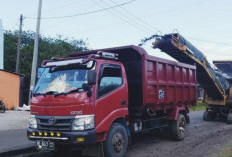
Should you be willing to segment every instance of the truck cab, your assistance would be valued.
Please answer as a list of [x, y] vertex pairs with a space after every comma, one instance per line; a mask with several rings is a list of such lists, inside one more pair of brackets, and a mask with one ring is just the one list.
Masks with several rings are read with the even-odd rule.
[[42, 65], [44, 68], [39, 80], [32, 95], [31, 102], [31, 109], [30, 126], [28, 129], [28, 137], [32, 140], [44, 140], [48, 139], [57, 143], [78, 144], [93, 144], [104, 140], [109, 126], [115, 120], [119, 118], [125, 118], [128, 114], [128, 92], [126, 75], [124, 66], [119, 62], [114, 60], [114, 55], [111, 60], [106, 60], [99, 56], [90, 59], [86, 58], [71, 58], [67, 60], [53, 60], [45, 62]]

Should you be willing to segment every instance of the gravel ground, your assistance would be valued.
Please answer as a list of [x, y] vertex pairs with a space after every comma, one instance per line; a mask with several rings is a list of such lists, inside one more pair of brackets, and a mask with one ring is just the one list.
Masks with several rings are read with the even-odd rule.
[[231, 135], [232, 133], [232, 125], [224, 124], [226, 123], [218, 121], [210, 122], [206, 122], [202, 120], [202, 116], [203, 112], [191, 112], [190, 117], [192, 122], [188, 125], [186, 137], [184, 141], [178, 141], [180, 142], [172, 141], [158, 134], [154, 134], [146, 135], [145, 138], [142, 136], [136, 140], [136, 144], [129, 148], [127, 155], [127, 157], [142, 157], [140, 156], [149, 157], [157, 157], [174, 156], [172, 157], [181, 156], [186, 157], [186, 156], [190, 157], [205, 156], [215, 157], [220, 156], [221, 151], [232, 139]]
[[[203, 111], [196, 111], [190, 113], [190, 119], [191, 121], [187, 128], [187, 132], [185, 140], [177, 142], [164, 137], [160, 133], [156, 132], [152, 132], [145, 134], [136, 135], [133, 139], [133, 143], [128, 149], [126, 157], [178, 157], [211, 157], [226, 156], [231, 153], [232, 139], [232, 125], [229, 125], [224, 122], [218, 121], [210, 122], [206, 122], [202, 120]], [[54, 157], [58, 155], [53, 152], [39, 152], [29, 152], [24, 154], [20, 154], [16, 155], [17, 157], [21, 156], [34, 157]], [[73, 154], [73, 156], [77, 156], [79, 154]], [[224, 153], [228, 151], [230, 153]]]

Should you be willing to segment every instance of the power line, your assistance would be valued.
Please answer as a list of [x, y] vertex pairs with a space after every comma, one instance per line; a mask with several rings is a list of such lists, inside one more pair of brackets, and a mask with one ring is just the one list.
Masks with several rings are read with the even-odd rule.
[[189, 37], [188, 35], [188, 38], [196, 41], [202, 42], [211, 43], [219, 45], [224, 45], [225, 46], [232, 47], [232, 44], [221, 42], [214, 41], [203, 39], [196, 38], [194, 37]]
[[[120, 8], [132, 16], [139, 21], [140, 21], [144, 24], [146, 25], [144, 26], [150, 26], [151, 28], [152, 29], [156, 29], [154, 30], [161, 31], [149, 23], [145, 21], [140, 18], [139, 18], [123, 7], [120, 6]], [[112, 2], [117, 5], [117, 3], [112, 0], [109, 0]]]
[[[100, 12], [105, 11], [118, 7], [125, 5], [126, 5], [135, 1], [137, 0], [131, 0], [131, 1], [117, 5], [106, 8], [105, 8], [98, 10], [93, 11], [84, 13], [80, 13], [71, 15], [61, 16], [54, 17], [50, 17], [40, 18], [43, 19], [54, 19], [69, 18], [78, 16], [87, 15]], [[38, 18], [32, 17], [27, 17], [25, 18], [32, 19], [36, 19]]]
[[[45, 10], [43, 10], [43, 13], [52, 12], [54, 10], [61, 9], [62, 8], [66, 8], [68, 6], [72, 5], [81, 1], [82, 2], [84, 1], [82, 0], [77, 0], [79, 1], [72, 2], [65, 5], [60, 6], [52, 8]], [[27, 16], [28, 15], [30, 15], [28, 17], [30, 17], [32, 15], [36, 15], [36, 11], [32, 12], [28, 13], [30, 14], [25, 15], [26, 18]]]
[[[121, 20], [124, 22], [119, 22], [115, 23], [102, 26], [96, 28], [95, 26], [95, 28], [91, 28], [86, 30], [81, 31], [82, 33], [86, 33], [87, 32], [100, 30], [106, 28], [108, 28], [114, 26], [119, 25], [126, 22], [127, 23], [132, 21], [136, 21], [134, 20]], [[53, 27], [49, 27], [46, 29], [45, 30], [56, 27], [61, 26], [59, 25], [69, 20], [65, 20], [63, 21], [58, 23], [52, 26], [55, 26]], [[67, 35], [71, 34], [69, 35], [73, 34], [72, 35], [76, 33], [70, 33]]]
[[151, 14], [149, 14], [143, 17], [145, 18], [157, 16], [160, 16], [161, 13], [161, 15], [165, 14], [183, 10], [188, 9], [196, 6], [194, 5], [197, 4], [198, 6], [208, 2], [212, 2], [210, 1], [204, 1], [200, 0], [198, 1], [194, 1], [194, 3], [190, 5], [186, 6], [183, 6], [179, 7], [166, 10], [162, 11], [154, 12]]
[[203, 53], [205, 54], [214, 56], [218, 56], [225, 57], [223, 56], [232, 57], [232, 55], [224, 54], [223, 55], [220, 51], [219, 53], [221, 54], [211, 53]]
[[[47, 28], [46, 28], [42, 30], [46, 30], [45, 31], [50, 29], [53, 28], [57, 27], [66, 22], [70, 20], [71, 19], [65, 19], [61, 21], [55, 24], [54, 24], [51, 26]], [[90, 5], [90, 6], [86, 8], [81, 10], [81, 11], [88, 10], [94, 6], [96, 5], [94, 4]]]
[[[128, 22], [132, 23], [136, 25], [136, 27], [139, 27], [140, 25], [141, 29], [142, 29], [146, 31], [148, 31], [143, 27], [147, 27], [141, 24], [136, 21], [130, 20], [132, 19], [127, 16], [118, 11], [119, 10], [113, 9], [113, 10], [123, 17], [127, 19], [128, 21]], [[102, 4], [103, 2], [104, 4], [110, 6], [102, 0], [101, 0]], [[147, 29], [150, 29], [148, 26]], [[116, 2], [115, 4], [117, 5]], [[151, 31], [153, 30], [148, 30]]]
[[[139, 27], [138, 26], [131, 23], [130, 20], [126, 20], [122, 18], [116, 14], [109, 10], [107, 10], [107, 11], [116, 17], [120, 19], [129, 24], [135, 28], [146, 33], [150, 33], [149, 32]], [[95, 0], [91, 0], [92, 2], [101, 7], [104, 7], [102, 6], [94, 1]]]
[[54, 10], [65, 8], [70, 6], [71, 5], [78, 3], [79, 6], [81, 2], [85, 2], [82, 0], [77, 0], [77, 1], [69, 3], [68, 4], [57, 7], [56, 7], [49, 9], [43, 11], [43, 13], [52, 12]]

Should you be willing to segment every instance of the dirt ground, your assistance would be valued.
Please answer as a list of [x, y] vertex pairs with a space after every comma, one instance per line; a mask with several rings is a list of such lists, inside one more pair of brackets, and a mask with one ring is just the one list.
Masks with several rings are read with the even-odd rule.
[[[133, 139], [133, 143], [128, 149], [126, 157], [200, 157], [215, 157], [222, 156], [220, 157], [228, 156], [232, 156], [232, 125], [229, 125], [224, 122], [218, 121], [210, 122], [206, 122], [202, 120], [203, 111], [195, 111], [190, 113], [190, 118], [191, 122], [187, 127], [187, 132], [185, 140], [177, 142], [178, 141], [173, 141], [163, 136], [157, 132], [153, 132], [145, 134], [136, 135]], [[38, 157], [55, 157], [56, 155], [52, 152], [27, 152], [29, 153], [15, 155], [17, 156]]]
[[[136, 138], [136, 143], [128, 149], [127, 157], [142, 157], [140, 156], [149, 157], [164, 157], [171, 156], [175, 157], [180, 156], [187, 157], [185, 156], [192, 157], [199, 157], [197, 156], [205, 157], [209, 157], [207, 156], [213, 157], [224, 156], [222, 151], [228, 150], [228, 145], [231, 145], [232, 137], [232, 126], [220, 121], [206, 122], [202, 120], [202, 116], [203, 112], [201, 111], [198, 111], [190, 113], [191, 123], [188, 125], [186, 137], [184, 141], [176, 142], [155, 134], [146, 135], [144, 140], [143, 136]], [[149, 137], [152, 136], [152, 138]]]

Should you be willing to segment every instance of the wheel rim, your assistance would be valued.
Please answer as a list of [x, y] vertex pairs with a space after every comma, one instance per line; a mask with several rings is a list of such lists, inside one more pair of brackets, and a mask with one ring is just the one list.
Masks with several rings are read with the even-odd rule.
[[182, 118], [179, 124], [179, 130], [180, 134], [184, 134], [186, 125], [185, 122], [186, 121]]
[[124, 146], [124, 142], [123, 135], [119, 132], [115, 134], [114, 135], [112, 139], [112, 145], [114, 149], [115, 152], [118, 153], [122, 151], [120, 150], [122, 150]]

